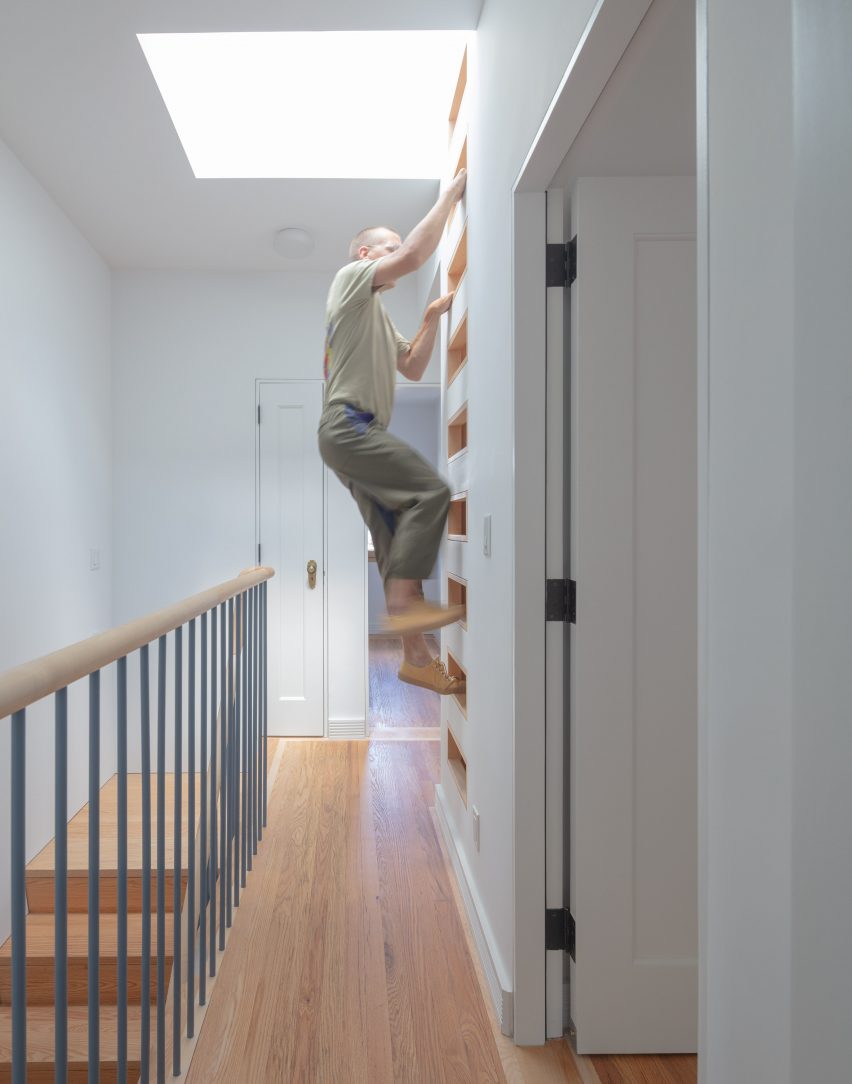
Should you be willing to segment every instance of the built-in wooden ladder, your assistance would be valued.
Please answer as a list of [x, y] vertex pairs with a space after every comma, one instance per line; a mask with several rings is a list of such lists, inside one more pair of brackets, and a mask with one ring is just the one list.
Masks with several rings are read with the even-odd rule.
[[[26, 922], [27, 1014], [27, 1084], [52, 1084], [54, 1077], [54, 849], [52, 840], [28, 865], [26, 875], [28, 913]], [[68, 826], [68, 1084], [87, 1080], [88, 1068], [88, 806], [84, 806]], [[101, 788], [100, 917], [99, 985], [100, 997], [100, 1081], [107, 1084], [117, 1079], [117, 927], [116, 902], [117, 866], [117, 789], [115, 776]], [[140, 1069], [140, 1029], [142, 992], [142, 900], [141, 775], [128, 775], [128, 1028], [128, 1080], [137, 1080]], [[0, 948], [0, 1084], [11, 1081], [12, 1041], [11, 984], [11, 937]], [[174, 860], [173, 775], [166, 775], [165, 862], [166, 910], [173, 910]], [[156, 918], [152, 915], [149, 1001], [156, 1001]], [[152, 910], [156, 910], [156, 802], [152, 800]], [[167, 989], [172, 969], [173, 924], [171, 914], [166, 924], [165, 959]], [[186, 860], [188, 823], [184, 806], [182, 855]], [[189, 869], [182, 869], [182, 900]], [[189, 778], [183, 775], [183, 794], [185, 803]], [[197, 789], [196, 810], [200, 809], [200, 789]], [[151, 778], [153, 798], [157, 779]]]

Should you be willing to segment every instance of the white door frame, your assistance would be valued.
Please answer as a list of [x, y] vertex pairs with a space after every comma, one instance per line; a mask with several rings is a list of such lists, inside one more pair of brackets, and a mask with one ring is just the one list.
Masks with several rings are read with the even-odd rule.
[[546, 241], [546, 190], [650, 6], [652, 0], [599, 0], [568, 66], [513, 187], [513, 357], [514, 379], [513, 414], [515, 462], [513, 616], [514, 698], [513, 877], [514, 892], [514, 1041], [520, 1045], [539, 1045], [546, 1040], [546, 995], [547, 969], [545, 943], [546, 877], [546, 808], [556, 805], [555, 795], [546, 793], [547, 737], [545, 683], [545, 546], [546, 300], [544, 248]]

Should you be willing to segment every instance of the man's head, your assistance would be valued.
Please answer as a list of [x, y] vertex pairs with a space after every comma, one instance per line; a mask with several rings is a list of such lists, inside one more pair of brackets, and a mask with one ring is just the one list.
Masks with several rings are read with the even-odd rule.
[[[402, 245], [400, 235], [390, 228], [381, 226], [375, 226], [361, 230], [353, 239], [350, 245], [349, 254], [351, 260], [377, 260], [394, 252]], [[390, 288], [394, 283], [389, 283], [383, 288]]]

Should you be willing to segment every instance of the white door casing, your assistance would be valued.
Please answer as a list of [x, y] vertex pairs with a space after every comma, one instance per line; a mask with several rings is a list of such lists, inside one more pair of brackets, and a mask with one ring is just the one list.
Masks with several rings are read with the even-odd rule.
[[[569, 301], [567, 288], [559, 286], [547, 288], [546, 307], [547, 341], [546, 353], [545, 574], [547, 579], [564, 579], [569, 574], [567, 517], [568, 501], [567, 442], [569, 438], [567, 348], [568, 324], [566, 310]], [[566, 885], [565, 746], [568, 700], [567, 692], [569, 631], [566, 623], [553, 621], [545, 624], [545, 694], [546, 740], [545, 784], [546, 804], [545, 828], [546, 840], [546, 905], [548, 909], [562, 909], [567, 903]], [[546, 1035], [548, 1039], [561, 1037], [565, 1029], [565, 959], [562, 950], [549, 950], [546, 963]], [[568, 240], [567, 233], [564, 190], [553, 188], [546, 192], [547, 243], [561, 244]]]
[[[268, 611], [269, 727], [270, 735], [323, 737], [324, 728], [324, 469], [317, 445], [317, 429], [322, 407], [322, 383], [281, 381], [259, 383], [259, 534], [262, 562], [276, 569], [276, 576], [269, 582]], [[309, 561], [317, 562], [315, 587], [309, 586]]]
[[693, 1052], [697, 1046], [697, 523], [695, 182], [693, 178], [586, 178], [578, 181], [571, 196], [572, 230], [577, 236], [577, 279], [571, 291], [571, 574], [577, 585], [577, 624], [571, 628], [570, 779], [570, 908], [576, 923], [576, 962], [571, 964], [571, 1013], [579, 1052]]

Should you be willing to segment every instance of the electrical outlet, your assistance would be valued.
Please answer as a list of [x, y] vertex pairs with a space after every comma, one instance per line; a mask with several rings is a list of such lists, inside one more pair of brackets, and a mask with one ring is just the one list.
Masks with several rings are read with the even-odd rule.
[[97, 549], [90, 549], [90, 571], [96, 571], [100, 569], [100, 551]]
[[483, 525], [483, 552], [486, 557], [491, 557], [491, 514], [489, 514], [484, 516]]
[[471, 810], [473, 821], [473, 834], [476, 850], [479, 851], [480, 847], [480, 815], [476, 806], [472, 806]]

